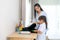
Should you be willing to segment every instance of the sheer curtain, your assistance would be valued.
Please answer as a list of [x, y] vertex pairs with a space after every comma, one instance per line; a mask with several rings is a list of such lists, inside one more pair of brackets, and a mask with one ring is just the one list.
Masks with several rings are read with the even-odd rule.
[[31, 22], [31, 1], [30, 0], [26, 0], [26, 12], [25, 17], [26, 15], [25, 22], [25, 27], [28, 27]]

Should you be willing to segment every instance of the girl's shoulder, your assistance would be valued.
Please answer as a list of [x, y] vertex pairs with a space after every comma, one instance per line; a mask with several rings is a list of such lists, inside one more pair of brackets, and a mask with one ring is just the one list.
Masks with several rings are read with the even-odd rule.
[[45, 22], [41, 24], [39, 25], [46, 25]]
[[46, 25], [47, 24], [44, 23], [40, 24], [40, 26], [38, 30], [42, 31], [46, 29]]
[[46, 25], [47, 24], [44, 23], [40, 24], [40, 27], [46, 27]]

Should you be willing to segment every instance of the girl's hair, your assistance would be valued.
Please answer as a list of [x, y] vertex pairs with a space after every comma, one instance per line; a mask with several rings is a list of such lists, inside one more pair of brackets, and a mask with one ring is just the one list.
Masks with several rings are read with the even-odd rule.
[[[37, 2], [34, 6], [34, 8], [37, 6], [39, 7], [42, 12], [43, 10], [41, 7]], [[36, 19], [36, 12], [38, 12], [34, 9], [34, 16]]]
[[44, 21], [46, 25], [46, 30], [47, 28], [47, 21], [46, 16], [41, 16], [37, 19], [39, 20], [43, 20]]

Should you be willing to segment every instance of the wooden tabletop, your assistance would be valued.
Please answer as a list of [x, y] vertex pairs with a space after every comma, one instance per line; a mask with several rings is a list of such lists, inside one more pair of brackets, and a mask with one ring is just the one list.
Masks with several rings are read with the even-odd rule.
[[16, 32], [14, 32], [14, 33], [8, 36], [8, 38], [12, 38], [10, 37], [15, 38], [13, 37], [22, 38], [36, 38], [37, 36], [37, 34], [36, 33], [24, 34], [20, 34]]

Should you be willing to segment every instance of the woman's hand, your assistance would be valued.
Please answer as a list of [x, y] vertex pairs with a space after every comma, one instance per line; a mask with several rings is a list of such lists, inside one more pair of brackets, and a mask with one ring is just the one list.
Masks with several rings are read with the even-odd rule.
[[40, 22], [33, 22], [36, 24], [40, 24]]
[[40, 24], [40, 22], [37, 22], [37, 24]]
[[32, 23], [35, 24], [37, 24], [37, 22]]

